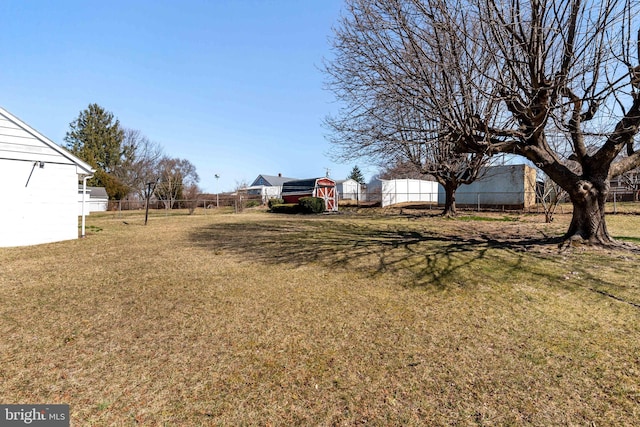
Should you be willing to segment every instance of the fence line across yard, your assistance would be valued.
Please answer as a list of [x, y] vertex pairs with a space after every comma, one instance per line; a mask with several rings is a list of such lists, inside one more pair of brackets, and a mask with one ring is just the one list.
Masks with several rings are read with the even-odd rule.
[[[159, 200], [152, 200], [149, 204], [150, 212], [169, 214], [172, 210], [187, 210], [192, 213], [205, 214], [212, 209], [221, 208], [232, 208], [236, 212], [240, 212], [247, 208], [259, 206], [264, 204], [264, 200], [259, 196], [243, 194], [239, 195], [221, 195], [217, 197], [210, 197], [192, 200], [182, 199], [170, 202]], [[343, 208], [354, 207], [364, 208], [369, 207], [397, 207], [402, 208], [413, 207], [421, 209], [437, 210], [443, 208], [444, 202], [442, 195], [438, 198], [438, 194], [434, 193], [425, 194], [403, 193], [397, 193], [384, 195], [379, 192], [362, 193], [362, 197], [340, 197], [338, 206]], [[534, 198], [535, 203], [512, 203], [517, 196], [513, 193], [501, 192], [458, 192], [456, 196], [456, 205], [459, 209], [469, 211], [507, 211], [529, 213], [545, 213], [545, 208], [539, 197]], [[630, 200], [629, 195], [625, 193], [611, 192], [606, 207], [606, 213], [640, 213], [640, 202]], [[108, 201], [108, 210], [114, 212], [123, 211], [144, 211], [146, 206], [145, 200], [129, 200], [125, 199]], [[570, 213], [573, 205], [565, 199], [559, 203], [555, 212], [559, 214]], [[511, 203], [500, 203], [507, 200]], [[528, 195], [530, 200], [534, 196]]]

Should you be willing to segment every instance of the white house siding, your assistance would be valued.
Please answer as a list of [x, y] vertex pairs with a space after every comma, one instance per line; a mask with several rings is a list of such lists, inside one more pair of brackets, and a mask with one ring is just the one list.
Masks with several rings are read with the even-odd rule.
[[0, 213], [0, 247], [19, 246], [37, 244], [78, 238], [77, 194], [80, 174], [89, 175], [92, 171], [90, 166], [70, 154], [0, 107], [0, 179], [3, 183], [3, 189], [5, 198]]
[[282, 186], [267, 186], [263, 187], [263, 198], [266, 203], [269, 199], [274, 198], [280, 198], [281, 194]]
[[[62, 156], [54, 149], [44, 144], [33, 135], [4, 116], [0, 108], [0, 158], [15, 160], [53, 162], [60, 162]], [[64, 159], [66, 163], [72, 163], [68, 160]]]
[[77, 187], [78, 178], [75, 165], [66, 165], [46, 163], [44, 169], [37, 166], [33, 169], [33, 162], [0, 160], [0, 175], [13, 177], [14, 183], [8, 186], [3, 211], [0, 215], [0, 246], [21, 246], [73, 239], [78, 238]]
[[252, 186], [247, 188], [247, 193], [254, 195], [261, 195], [263, 203], [268, 203], [269, 199], [276, 198], [280, 198], [281, 194], [282, 186], [275, 186], [258, 185]]
[[437, 182], [431, 181], [412, 179], [396, 179], [394, 180], [381, 180], [382, 184], [381, 196], [382, 198], [382, 207], [405, 202], [423, 202], [438, 203], [438, 186]]

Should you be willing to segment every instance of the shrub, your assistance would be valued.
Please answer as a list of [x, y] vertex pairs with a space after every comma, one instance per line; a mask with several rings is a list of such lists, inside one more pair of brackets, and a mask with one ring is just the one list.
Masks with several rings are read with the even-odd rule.
[[284, 204], [284, 200], [280, 198], [270, 198], [268, 201], [268, 205], [269, 209], [271, 209], [276, 205], [280, 205]]
[[300, 209], [302, 213], [310, 214], [315, 213], [321, 213], [325, 211], [325, 204], [324, 199], [316, 197], [304, 197], [300, 198], [298, 204], [300, 205]]
[[282, 203], [284, 204], [274, 204], [270, 207], [270, 211], [274, 213], [296, 214], [300, 212], [300, 208], [299, 204], [286, 204]]
[[[268, 204], [271, 212], [278, 213], [296, 214], [300, 213], [307, 214], [321, 213], [325, 211], [325, 204], [324, 199], [315, 197], [304, 197], [299, 199], [298, 203], [292, 203], [286, 204], [280, 199], [270, 199]], [[276, 203], [277, 200], [281, 203]]]

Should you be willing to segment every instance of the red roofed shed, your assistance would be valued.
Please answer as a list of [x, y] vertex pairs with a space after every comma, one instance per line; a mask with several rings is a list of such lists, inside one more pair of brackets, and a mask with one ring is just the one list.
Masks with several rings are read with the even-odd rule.
[[329, 178], [324, 177], [322, 178], [316, 178], [290, 181], [283, 183], [281, 195], [285, 203], [297, 203], [300, 198], [305, 197], [316, 197], [324, 199], [325, 203], [325, 211], [338, 211], [338, 196], [335, 181]]

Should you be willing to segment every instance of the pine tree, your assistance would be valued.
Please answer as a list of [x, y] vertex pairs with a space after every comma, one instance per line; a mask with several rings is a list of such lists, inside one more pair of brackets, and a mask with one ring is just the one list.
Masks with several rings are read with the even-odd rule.
[[129, 154], [123, 145], [124, 133], [118, 120], [114, 118], [113, 114], [95, 103], [89, 105], [87, 109], [81, 111], [77, 119], [70, 123], [70, 128], [65, 137], [66, 146], [72, 153], [88, 163], [96, 169], [96, 174], [89, 184], [105, 187], [110, 199], [118, 199], [127, 195], [129, 189], [115, 177], [115, 173], [124, 161], [125, 157]]
[[361, 171], [357, 165], [355, 165], [348, 176], [347, 179], [352, 179], [357, 182], [361, 184], [365, 182], [365, 179]]

